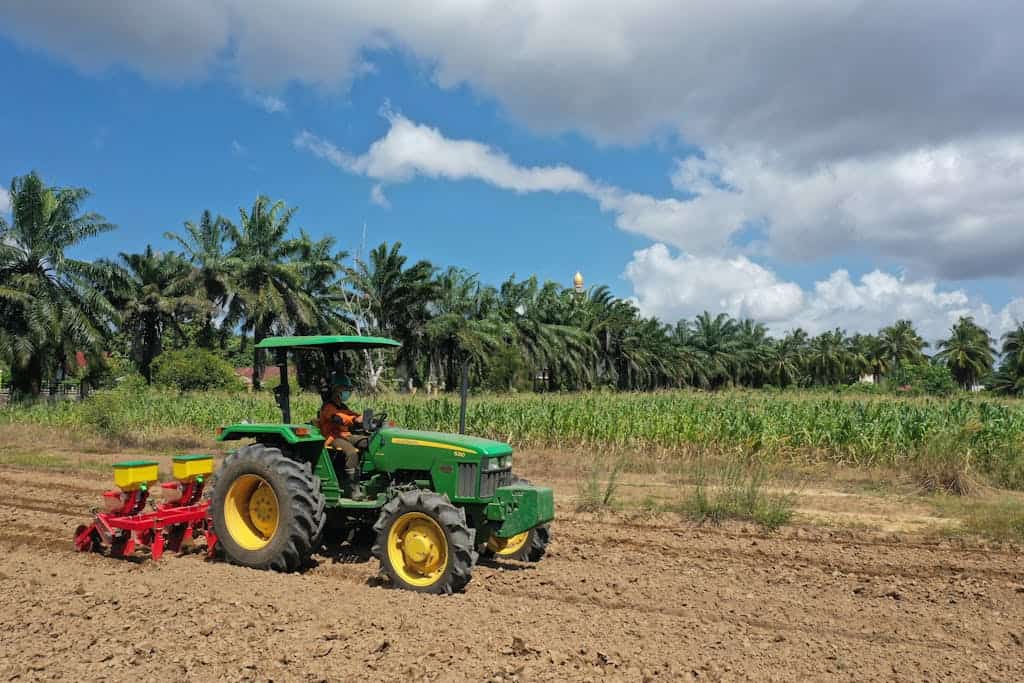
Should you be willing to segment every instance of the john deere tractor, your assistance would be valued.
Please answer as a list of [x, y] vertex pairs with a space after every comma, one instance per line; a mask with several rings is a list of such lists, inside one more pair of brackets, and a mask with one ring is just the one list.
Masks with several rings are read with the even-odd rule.
[[369, 540], [383, 571], [395, 586], [415, 591], [441, 593], [461, 590], [469, 581], [479, 553], [536, 562], [544, 555], [554, 514], [553, 490], [532, 485], [512, 474], [512, 448], [506, 444], [469, 436], [410, 430], [390, 426], [384, 414], [363, 413], [362, 431], [366, 438], [355, 464], [331, 443], [316, 427], [316, 415], [304, 416], [309, 422], [291, 420], [287, 353], [319, 353], [324, 372], [345, 366], [345, 353], [400, 346], [391, 339], [357, 336], [267, 337], [256, 346], [274, 352], [281, 379], [275, 395], [283, 416], [280, 424], [233, 424], [219, 429], [218, 441], [253, 440], [227, 457], [216, 475], [211, 507], [214, 529], [226, 559], [246, 567], [296, 571], [318, 550], [325, 535]]

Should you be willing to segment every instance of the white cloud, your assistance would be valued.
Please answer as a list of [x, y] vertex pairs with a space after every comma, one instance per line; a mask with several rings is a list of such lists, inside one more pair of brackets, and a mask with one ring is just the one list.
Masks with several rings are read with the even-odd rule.
[[672, 184], [690, 198], [655, 197], [607, 185], [569, 166], [520, 166], [500, 151], [477, 141], [450, 139], [434, 128], [389, 112], [390, 130], [360, 155], [352, 155], [305, 130], [293, 142], [345, 170], [384, 182], [399, 183], [418, 177], [451, 180], [475, 179], [513, 192], [575, 192], [594, 199], [603, 210], [615, 214], [618, 227], [696, 254], [721, 253], [746, 226], [761, 225], [766, 243], [750, 246], [752, 253], [764, 250], [783, 260], [808, 260], [857, 248], [909, 265], [923, 273], [958, 278], [1013, 274], [1024, 271], [1024, 147], [1024, 139], [982, 140], [869, 160], [851, 160], [810, 171], [782, 171], [757, 159], [725, 152], [702, 159], [692, 157], [678, 162]]
[[288, 108], [287, 103], [282, 99], [276, 96], [264, 93], [248, 92], [245, 97], [261, 108], [266, 112], [271, 114], [287, 112]]
[[10, 200], [10, 195], [8, 191], [0, 186], [0, 214], [5, 214], [9, 212], [11, 207]]
[[849, 332], [875, 332], [899, 319], [911, 319], [924, 338], [932, 342], [946, 335], [950, 327], [960, 316], [971, 315], [997, 337], [1024, 318], [1024, 298], [1014, 300], [998, 311], [971, 297], [961, 289], [945, 289], [933, 280], [911, 280], [906, 277], [876, 270], [854, 280], [846, 270], [837, 270], [805, 292], [797, 283], [783, 281], [772, 271], [741, 256], [731, 259], [683, 254], [674, 257], [664, 244], [657, 244], [635, 252], [624, 274], [632, 284], [637, 302], [642, 312], [669, 321], [692, 317], [705, 310], [728, 313], [736, 317], [750, 317], [766, 323], [775, 335], [800, 326], [812, 334], [839, 327]]
[[453, 140], [442, 135], [438, 129], [413, 122], [399, 114], [385, 113], [391, 125], [387, 134], [372, 144], [366, 153], [354, 158], [329, 142], [303, 130], [295, 139], [295, 146], [304, 148], [346, 170], [386, 182], [407, 182], [418, 176], [437, 179], [456, 180], [477, 179], [500, 188], [522, 193], [542, 191], [555, 192], [569, 191], [591, 193], [597, 188], [585, 175], [566, 166], [524, 167], [516, 165], [505, 155], [484, 144], [469, 140]]
[[803, 292], [798, 285], [781, 281], [774, 273], [742, 256], [729, 259], [714, 257], [700, 257], [684, 254], [674, 258], [665, 245], [659, 243], [634, 253], [625, 274], [632, 284], [635, 297], [642, 310], [668, 320], [692, 317], [704, 310], [727, 313], [735, 317], [750, 317], [766, 323], [778, 323], [790, 320], [802, 310], [805, 304]]
[[[393, 183], [410, 173], [439, 178], [474, 177], [514, 191], [581, 191], [615, 214], [620, 227], [698, 254], [719, 252], [751, 222], [763, 228], [763, 242], [755, 247], [784, 260], [814, 259], [852, 248], [910, 266], [915, 277], [967, 278], [1024, 272], [1024, 233], [1021, 185], [1024, 171], [1024, 51], [1024, 3], [1008, 0], [974, 3], [858, 0], [812, 3], [737, 0], [724, 12], [719, 3], [694, 0], [526, 0], [512, 4], [488, 0], [457, 0], [420, 6], [394, 0], [363, 3], [352, 0], [184, 0], [174, 3], [145, 0], [80, 3], [40, 0], [0, 5], [0, 33], [68, 59], [89, 71], [120, 65], [157, 78], [183, 79], [227, 72], [258, 93], [295, 81], [337, 91], [373, 69], [365, 61], [374, 49], [392, 49], [420, 58], [442, 88], [466, 85], [499, 101], [515, 118], [539, 130], [576, 130], [613, 144], [675, 134], [705, 150], [708, 159], [681, 161], [676, 182], [696, 199], [659, 198], [608, 188], [567, 167], [522, 168], [487, 146], [463, 140], [447, 168], [423, 156], [440, 137], [412, 127], [395, 129], [381, 143], [422, 142], [423, 150], [372, 149], [361, 173]], [[472, 165], [477, 175], [461, 177], [459, 169]]]
[[80, 3], [40, 0], [5, 4], [0, 11], [0, 29], [22, 42], [40, 46], [92, 70], [117, 63], [157, 77], [201, 76], [226, 65], [254, 88], [274, 87], [293, 80], [330, 88], [343, 87], [368, 70], [364, 50], [384, 47], [406, 50], [424, 59], [443, 88], [465, 84], [497, 98], [520, 119], [543, 128], [583, 130], [608, 141], [637, 140], [663, 129], [678, 130], [697, 144], [752, 146], [782, 152], [789, 161], [809, 162], [938, 144], [977, 133], [1020, 132], [1024, 94], [1018, 86], [1024, 76], [1023, 5], [1013, 0], [990, 0], [984, 3], [885, 2], [848, 0], [826, 3], [766, 3], [759, 0], [736, 0], [725, 12], [718, 3], [696, 0], [642, 0], [626, 4], [613, 0], [525, 0], [511, 5], [490, 0], [461, 0], [418, 6], [397, 0], [364, 3], [351, 0], [186, 0], [174, 3], [145, 0]]
[[385, 112], [391, 126], [385, 135], [371, 144], [365, 154], [353, 155], [308, 131], [301, 131], [293, 141], [297, 148], [304, 149], [344, 170], [387, 183], [407, 182], [417, 177], [457, 181], [475, 180], [518, 193], [548, 192], [553, 193], [573, 192], [595, 200], [602, 210], [614, 213], [619, 228], [657, 239], [678, 238], [683, 231], [691, 249], [703, 250], [724, 247], [729, 234], [707, 229], [701, 216], [718, 209], [716, 202], [701, 204], [670, 198], [658, 198], [628, 191], [596, 181], [567, 165], [543, 166], [520, 166], [500, 151], [476, 141], [447, 138], [436, 128], [414, 122], [399, 114]]
[[82, 2], [69, 3], [58, 0], [35, 0], [31, 2], [4, 3], [0, 8], [0, 31], [17, 41], [69, 59], [85, 71], [95, 73], [118, 63], [160, 79], [178, 80], [205, 78], [229, 40], [231, 19], [225, 3], [202, 0], [180, 0], [172, 4], [158, 0], [109, 0], [102, 3]]
[[786, 171], [759, 158], [736, 154], [728, 149], [714, 156], [712, 162], [681, 161], [673, 178], [675, 187], [696, 194], [687, 211], [673, 214], [677, 222], [659, 234], [646, 234], [691, 251], [690, 235], [701, 225], [717, 227], [723, 236], [737, 233], [748, 221], [765, 224], [766, 249], [785, 260], [808, 260], [857, 248], [915, 267], [925, 273], [955, 279], [1024, 273], [1024, 136], [980, 139], [863, 159], [850, 159], [805, 170]]
[[232, 140], [231, 145], [231, 151], [234, 156], [244, 156], [248, 151], [246, 147], [236, 140]]
[[391, 207], [390, 203], [383, 191], [381, 184], [377, 183], [372, 187], [370, 195], [370, 201], [376, 205], [389, 210]]

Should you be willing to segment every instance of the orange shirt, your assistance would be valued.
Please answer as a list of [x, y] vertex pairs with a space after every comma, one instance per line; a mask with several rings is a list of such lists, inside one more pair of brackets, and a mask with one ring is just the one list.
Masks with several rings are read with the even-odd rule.
[[[358, 422], [360, 416], [346, 406], [339, 407], [329, 401], [322, 407], [318, 417], [318, 424], [320, 432], [326, 437], [344, 438], [350, 436], [352, 426]], [[340, 423], [333, 418], [340, 418]]]

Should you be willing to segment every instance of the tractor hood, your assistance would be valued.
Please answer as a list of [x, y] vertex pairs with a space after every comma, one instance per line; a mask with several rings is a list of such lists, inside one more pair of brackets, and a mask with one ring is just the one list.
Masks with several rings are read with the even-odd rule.
[[396, 428], [383, 428], [380, 433], [383, 440], [381, 446], [386, 449], [390, 446], [408, 446], [468, 453], [484, 456], [499, 456], [511, 454], [513, 449], [507, 444], [500, 442], [471, 436], [436, 432], [412, 430]]

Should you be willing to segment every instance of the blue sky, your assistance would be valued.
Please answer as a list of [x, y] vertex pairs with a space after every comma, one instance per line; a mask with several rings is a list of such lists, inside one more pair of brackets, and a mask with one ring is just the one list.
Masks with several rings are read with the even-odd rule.
[[42, 0], [0, 8], [0, 70], [7, 96], [0, 108], [0, 174], [5, 180], [36, 168], [48, 182], [92, 189], [89, 206], [121, 227], [84, 248], [88, 258], [168, 244], [161, 236], [207, 208], [232, 218], [260, 192], [300, 207], [294, 225], [356, 252], [365, 223], [367, 246], [400, 240], [410, 257], [466, 267], [495, 284], [512, 272], [568, 283], [576, 270], [669, 322], [707, 309], [758, 318], [778, 333], [795, 326], [873, 331], [899, 317], [911, 317], [932, 340], [967, 313], [1000, 334], [1024, 316], [1024, 98], [1018, 86], [1024, 74], [1017, 4], [998, 2], [979, 11], [941, 6], [922, 24], [913, 8], [842, 2], [812, 13], [795, 5], [769, 13], [756, 2], [739, 2], [731, 14], [712, 3], [647, 1], [628, 11], [618, 3], [566, 1], [556, 7], [531, 0], [509, 10], [487, 2], [457, 1], [427, 13], [391, 1], [369, 6], [322, 0], [252, 4], [229, 0], [184, 0], [174, 7], [152, 0], [67, 6]]
[[358, 80], [348, 92], [333, 94], [292, 87], [274, 96], [287, 103], [285, 112], [267, 112], [255, 96], [221, 81], [179, 85], [150, 82], [120, 67], [96, 76], [83, 76], [72, 67], [0, 39], [0, 59], [8, 92], [19, 92], [22, 106], [5, 108], [1, 115], [0, 177], [9, 178], [36, 168], [50, 183], [88, 187], [93, 193], [87, 208], [100, 212], [120, 227], [116, 232], [89, 241], [82, 253], [89, 258], [142, 249], [148, 242], [169, 249], [163, 234], [208, 208], [232, 219], [261, 192], [299, 207], [294, 224], [317, 236], [329, 234], [353, 254], [359, 249], [365, 222], [368, 246], [400, 240], [412, 258], [426, 258], [439, 265], [461, 265], [496, 283], [512, 272], [570, 283], [575, 270], [585, 270], [588, 282], [609, 284], [622, 297], [632, 292], [620, 275], [629, 254], [650, 241], [615, 228], [613, 219], [580, 197], [549, 195], [518, 196], [475, 181], [448, 183], [420, 180], [389, 190], [389, 210], [369, 202], [373, 181], [346, 174], [296, 149], [291, 140], [300, 129], [312, 129], [354, 150], [362, 150], [386, 132], [389, 124], [379, 111], [386, 105], [416, 120], [436, 123], [453, 136], [487, 140], [525, 164], [554, 164], [566, 159], [596, 177], [642, 190], [671, 191], [668, 175], [676, 145], [660, 150], [654, 143], [631, 149], [590, 144], [578, 135], [536, 136], [507, 118], [496, 105], [463, 88], [440, 91], [418, 65], [390, 52], [374, 53], [375, 75]]

